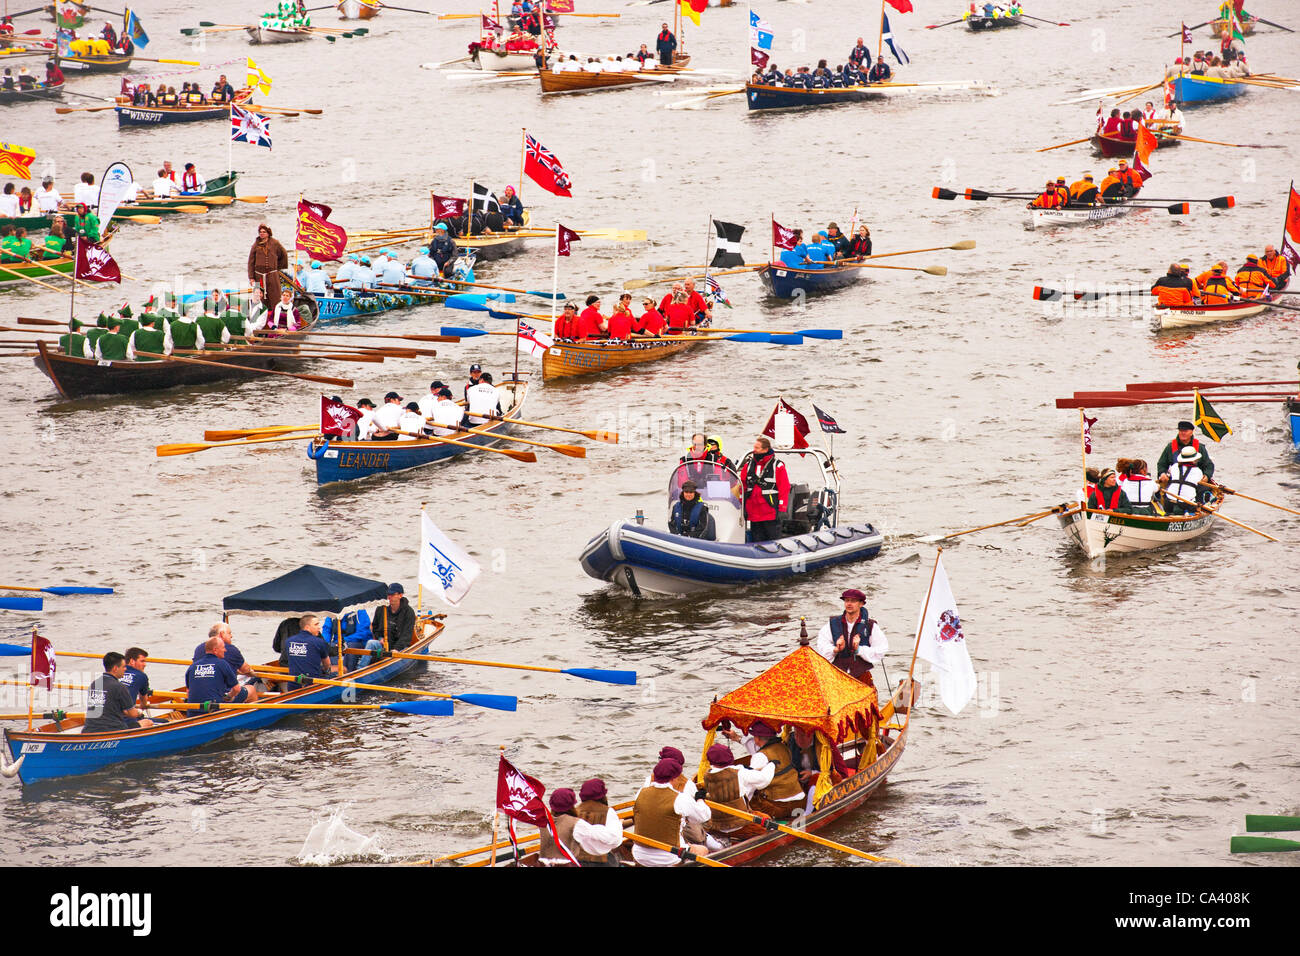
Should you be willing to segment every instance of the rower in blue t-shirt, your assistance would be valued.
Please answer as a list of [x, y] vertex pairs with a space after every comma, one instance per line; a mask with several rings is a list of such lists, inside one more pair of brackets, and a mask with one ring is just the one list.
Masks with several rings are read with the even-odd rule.
[[151, 691], [145, 671], [147, 660], [147, 652], [137, 646], [127, 649], [125, 657], [126, 669], [120, 681], [133, 694], [136, 701], [147, 698]]
[[187, 703], [220, 702], [243, 703], [250, 700], [250, 689], [239, 684], [235, 671], [224, 659], [226, 647], [220, 637], [213, 637], [206, 642], [204, 656], [192, 663], [186, 672]]
[[299, 633], [287, 639], [288, 668], [290, 677], [301, 675], [312, 677], [327, 677], [332, 673], [330, 665], [331, 647], [320, 635], [322, 626], [320, 620], [314, 615], [304, 615], [300, 622], [302, 629]]

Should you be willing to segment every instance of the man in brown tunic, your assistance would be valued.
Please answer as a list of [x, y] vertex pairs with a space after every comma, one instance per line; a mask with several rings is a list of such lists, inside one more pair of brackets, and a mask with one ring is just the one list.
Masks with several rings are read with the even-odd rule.
[[248, 261], [248, 276], [251, 281], [262, 288], [264, 302], [277, 303], [280, 298], [280, 269], [287, 269], [289, 264], [286, 251], [280, 242], [274, 239], [269, 225], [264, 223], [258, 226], [258, 236], [251, 248]]

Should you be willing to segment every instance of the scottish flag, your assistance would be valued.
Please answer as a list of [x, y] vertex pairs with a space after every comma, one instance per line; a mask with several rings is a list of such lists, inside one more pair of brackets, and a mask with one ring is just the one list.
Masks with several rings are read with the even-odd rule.
[[893, 54], [897, 62], [901, 65], [910, 63], [910, 60], [905, 52], [896, 43], [891, 30], [887, 16], [882, 9], [882, 40], [886, 43]]

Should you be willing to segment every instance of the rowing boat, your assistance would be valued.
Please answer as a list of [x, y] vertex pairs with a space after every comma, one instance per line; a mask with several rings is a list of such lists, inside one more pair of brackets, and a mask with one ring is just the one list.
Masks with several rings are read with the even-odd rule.
[[1292, 397], [1286, 400], [1284, 408], [1288, 417], [1288, 428], [1293, 446], [1300, 451], [1300, 398]]
[[985, 32], [1018, 26], [1023, 23], [1020, 15], [987, 16], [981, 13], [977, 14], [971, 13], [964, 17], [966, 25], [971, 32]]
[[63, 92], [63, 83], [51, 85], [40, 84], [30, 89], [0, 90], [0, 105], [9, 105], [30, 102], [34, 100], [49, 99], [61, 97]]
[[71, 54], [60, 57], [59, 62], [63, 70], [67, 72], [102, 73], [116, 73], [123, 72], [130, 68], [133, 57], [129, 54], [114, 54], [102, 55], [86, 54], [82, 55]]
[[672, 79], [686, 69], [690, 60], [690, 54], [675, 55], [674, 63], [670, 66], [657, 65], [654, 69], [635, 71], [612, 71], [596, 73], [583, 70], [557, 73], [552, 69], [538, 70], [542, 95], [579, 93], [658, 82], [665, 82]]
[[1218, 102], [1235, 98], [1246, 94], [1250, 88], [1249, 84], [1231, 81], [1216, 77], [1183, 75], [1172, 79], [1174, 87], [1174, 97], [1182, 106], [1197, 105], [1210, 102]]
[[308, 39], [314, 35], [312, 30], [304, 28], [296, 28], [282, 29], [257, 25], [256, 27], [251, 25], [244, 28], [252, 44], [268, 44], [298, 42]]
[[1195, 539], [1207, 533], [1213, 525], [1216, 509], [1223, 501], [1223, 492], [1216, 490], [1214, 499], [1191, 514], [1165, 517], [1122, 513], [1074, 506], [1058, 515], [1059, 524], [1069, 539], [1079, 546], [1089, 558], [1155, 549]]
[[65, 276], [72, 272], [74, 261], [70, 256], [40, 260], [40, 265], [19, 262], [15, 263], [0, 263], [0, 288], [27, 283], [23, 277], [40, 279], [44, 276], [51, 279], [49, 270], [53, 270]]
[[542, 356], [543, 381], [602, 373], [614, 369], [664, 359], [697, 346], [708, 340], [702, 337], [699, 341], [686, 340], [688, 336], [708, 331], [706, 323], [674, 339], [644, 338], [622, 340], [556, 341]]
[[1026, 224], [1026, 229], [1031, 230], [1038, 228], [1075, 225], [1111, 220], [1148, 207], [1136, 205], [1128, 202], [1106, 203], [1094, 206], [1045, 209], [1031, 209]]
[[357, 20], [368, 21], [378, 16], [384, 4], [376, 2], [367, 2], [367, 0], [339, 0], [336, 6], [339, 11], [341, 20]]
[[886, 98], [884, 93], [869, 86], [815, 89], [809, 89], [748, 83], [745, 88], [747, 107], [752, 111], [816, 107]]
[[[311, 441], [306, 454], [315, 462], [318, 485], [357, 480], [376, 475], [411, 469], [457, 457], [470, 451], [462, 446], [434, 439], [418, 439], [394, 441], [345, 441], [318, 436]], [[503, 417], [482, 426], [472, 426], [484, 430], [484, 434], [459, 434], [451, 437], [456, 441], [485, 447], [493, 445], [499, 436], [510, 434], [512, 421], [520, 419], [528, 385], [522, 381], [506, 381], [496, 386], [503, 410]]]
[[132, 105], [126, 97], [119, 97], [119, 103], [114, 108], [117, 113], [119, 127], [168, 125], [229, 118], [231, 110], [230, 104], [189, 107], [139, 107]]
[[807, 294], [831, 291], [856, 283], [863, 277], [863, 266], [851, 264], [829, 265], [821, 269], [791, 267], [781, 263], [769, 263], [759, 269], [758, 274], [764, 286], [772, 296], [783, 299], [793, 299]]
[[[1213, 35], [1221, 37], [1226, 36], [1231, 36], [1231, 28], [1230, 21], [1223, 19], [1216, 19], [1209, 23]], [[1240, 28], [1243, 36], [1249, 36], [1256, 31], [1257, 18], [1239, 19]]]
[[[288, 717], [291, 709], [221, 709], [208, 713], [186, 710], [167, 713], [168, 723], [145, 728], [95, 733], [81, 733], [82, 717], [67, 717], [31, 731], [4, 730], [4, 743], [13, 760], [23, 759], [17, 773], [24, 784], [91, 773], [126, 761], [164, 757], [200, 747], [233, 733], [267, 727]], [[344, 687], [316, 684], [262, 697], [263, 702], [319, 705], [343, 702], [346, 695], [356, 693]], [[425, 666], [423, 661], [390, 657], [347, 673], [347, 679], [373, 684], [390, 684], [407, 672]], [[425, 615], [419, 619], [421, 637], [409, 646], [408, 653], [425, 653], [444, 627], [440, 616]], [[155, 702], [165, 705], [169, 699], [154, 697]], [[280, 666], [278, 657], [264, 666]], [[184, 686], [175, 689], [184, 694]]]
[[[1093, 135], [1090, 141], [1092, 146], [1102, 157], [1120, 159], [1131, 160], [1135, 152], [1136, 140], [1098, 133]], [[1167, 148], [1180, 145], [1183, 141], [1163, 134], [1155, 133], [1158, 148]]]
[[[183, 195], [174, 198], [159, 200], [145, 197], [134, 203], [126, 203], [118, 206], [113, 217], [113, 221], [125, 220], [129, 216], [140, 214], [159, 215], [180, 213], [178, 207], [202, 203], [204, 197], [228, 196], [235, 197], [236, 185], [240, 173], [220, 174], [208, 181], [203, 192]], [[0, 217], [0, 226], [7, 225], [26, 228], [30, 232], [37, 230], [49, 230], [54, 215], [37, 215], [14, 218]], [[55, 213], [62, 217], [72, 213]], [[66, 194], [65, 201], [72, 195]]]
[[1150, 326], [1155, 331], [1170, 329], [1181, 329], [1244, 319], [1263, 313], [1271, 306], [1271, 300], [1247, 304], [1237, 302], [1218, 304], [1182, 306], [1153, 306]]

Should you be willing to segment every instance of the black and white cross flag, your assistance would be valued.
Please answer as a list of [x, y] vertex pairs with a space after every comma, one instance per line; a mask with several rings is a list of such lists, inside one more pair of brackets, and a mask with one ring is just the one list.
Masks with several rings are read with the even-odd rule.
[[473, 186], [472, 207], [473, 212], [500, 212], [500, 206], [496, 196], [486, 187], [475, 182]]
[[728, 267], [745, 265], [740, 249], [740, 239], [746, 228], [736, 224], [712, 220], [718, 236], [715, 253], [710, 263], [710, 267]]

